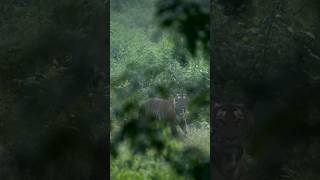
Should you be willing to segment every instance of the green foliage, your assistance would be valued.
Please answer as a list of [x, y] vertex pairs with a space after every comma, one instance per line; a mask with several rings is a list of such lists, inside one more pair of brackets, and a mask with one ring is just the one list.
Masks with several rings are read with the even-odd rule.
[[210, 147], [208, 146], [210, 143], [210, 136], [208, 136], [210, 133], [210, 125], [209, 123], [204, 121], [199, 121], [201, 122], [195, 122], [189, 125], [188, 133], [189, 133], [187, 138], [184, 140], [186, 144], [190, 146], [194, 146], [198, 147], [206, 153], [203, 154], [210, 154]]
[[[201, 126], [190, 126], [188, 138], [181, 141], [166, 139], [164, 141], [166, 145], [162, 155], [155, 149], [148, 149], [146, 153], [140, 154], [133, 154], [127, 141], [118, 146], [118, 155], [111, 158], [111, 178], [116, 180], [129, 179], [184, 179], [187, 177], [192, 177], [192, 170], [194, 165], [208, 163], [209, 146], [208, 145], [210, 140], [208, 135], [209, 133], [209, 128], [204, 124]], [[197, 147], [201, 149], [203, 153], [200, 153], [195, 150], [190, 149], [190, 147]], [[205, 177], [205, 174], [201, 175]], [[208, 174], [206, 174], [207, 178]]]
[[157, 179], [161, 180], [172, 179], [184, 179], [179, 177], [169, 164], [164, 161], [158, 156], [154, 154], [150, 153], [146, 155], [134, 155], [127, 149], [128, 147], [123, 146], [120, 152], [121, 155], [115, 159], [111, 159], [111, 179], [118, 180], [127, 180], [133, 179], [131, 180]]
[[[152, 35], [158, 31], [155, 20], [151, 18], [153, 13], [153, 6], [148, 7], [148, 12], [140, 13], [145, 7], [140, 8], [128, 6], [126, 13], [120, 13], [116, 11], [111, 12], [112, 15], [111, 22], [111, 103], [113, 108], [118, 109], [124, 106], [118, 103], [124, 102], [124, 98], [128, 101], [128, 95], [135, 96], [136, 100], [140, 101], [153, 96], [161, 96], [168, 97], [174, 93], [189, 92], [190, 96], [206, 92], [209, 88], [209, 76], [208, 63], [204, 54], [194, 57], [188, 52], [186, 48], [180, 47], [183, 54], [176, 54], [175, 49], [176, 44], [171, 38], [172, 36], [168, 33], [163, 33], [157, 42], [152, 41]], [[187, 57], [188, 66], [181, 66], [177, 60], [182, 55]], [[145, 22], [141, 25], [139, 22]]]
[[111, 83], [110, 87], [111, 93], [111, 135], [112, 147], [111, 175], [112, 179], [183, 179], [187, 178], [196, 179], [204, 179], [209, 177], [208, 169], [209, 165], [209, 129], [192, 128], [188, 137], [172, 138], [169, 127], [161, 126], [157, 127], [150, 121], [145, 128], [141, 128], [138, 113], [140, 103], [151, 97], [161, 97], [167, 99], [172, 98], [175, 93], [187, 93], [191, 100], [189, 111], [191, 115], [187, 123], [202, 121], [208, 123], [209, 119], [208, 104], [209, 75], [208, 62], [206, 58], [206, 54], [200, 51], [195, 57], [184, 46], [184, 41], [182, 37], [178, 37], [174, 33], [158, 29], [158, 22], [154, 19], [155, 1], [139, 0], [141, 1], [121, 1], [116, 3], [120, 8], [111, 11]]
[[193, 55], [196, 54], [197, 50], [203, 48], [207, 53], [210, 33], [209, 26], [209, 2], [201, 0], [186, 0], [188, 1], [180, 0], [164, 0], [162, 1], [158, 1], [156, 15], [159, 20], [162, 27], [169, 28], [173, 29], [178, 34], [183, 36], [185, 44], [188, 49]]

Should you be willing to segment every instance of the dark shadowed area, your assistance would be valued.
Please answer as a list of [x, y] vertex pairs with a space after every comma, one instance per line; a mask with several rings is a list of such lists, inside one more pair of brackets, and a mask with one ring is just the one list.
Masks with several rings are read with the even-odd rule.
[[108, 36], [109, 8], [108, 1], [93, 0], [93, 1], [82, 0], [32, 1], [2, 1], [0, 5], [0, 40], [0, 128], [0, 179], [33, 179], [78, 179], [106, 179], [108, 175], [108, 125], [107, 121], [108, 113], [108, 100], [109, 88], [107, 84], [109, 75], [108, 70], [109, 34]]
[[320, 96], [319, 92], [320, 58], [319, 19], [320, 5], [318, 1], [302, 1], [298, 0], [292, 1], [285, 0], [277, 1], [245, 0], [240, 1], [228, 0], [211, 0], [211, 33], [212, 37], [211, 46], [211, 69], [212, 73], [211, 86], [213, 90], [213, 102], [229, 102], [244, 103], [254, 115], [255, 122], [254, 135], [248, 149], [246, 160], [246, 179], [285, 179], [300, 180], [319, 179], [319, 134], [320, 130], [319, 101]]

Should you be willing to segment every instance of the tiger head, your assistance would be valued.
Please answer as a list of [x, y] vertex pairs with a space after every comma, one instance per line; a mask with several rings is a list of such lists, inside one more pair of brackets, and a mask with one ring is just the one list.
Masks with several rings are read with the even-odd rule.
[[176, 96], [174, 98], [175, 106], [177, 114], [185, 114], [186, 112], [187, 107], [189, 99], [187, 96], [187, 94], [183, 93], [185, 94], [176, 94]]
[[189, 98], [188, 98], [186, 93], [182, 94], [176, 94], [175, 98], [174, 99], [175, 109], [177, 116], [177, 121], [179, 125], [184, 133], [185, 134], [187, 134], [187, 116], [188, 114], [187, 109]]
[[213, 108], [213, 147], [214, 163], [217, 169], [223, 174], [227, 177], [235, 179], [235, 178], [239, 173], [239, 164], [245, 152], [245, 145], [248, 139], [250, 134], [253, 127], [253, 122], [252, 118], [249, 114], [244, 105], [240, 104], [215, 104]]

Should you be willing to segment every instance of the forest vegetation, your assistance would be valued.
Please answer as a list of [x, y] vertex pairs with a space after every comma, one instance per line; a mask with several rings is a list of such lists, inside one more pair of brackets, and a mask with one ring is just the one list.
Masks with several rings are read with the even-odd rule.
[[[161, 28], [159, 20], [156, 15], [157, 9], [157, 1], [144, 0], [128, 1], [111, 1], [111, 24], [110, 28], [111, 46], [110, 96], [111, 100], [110, 106], [111, 112], [111, 137], [112, 149], [115, 155], [111, 157], [111, 179], [117, 180], [128, 179], [178, 179], [208, 177], [210, 147], [209, 104], [209, 66], [208, 55], [204, 49], [200, 47], [194, 55], [188, 50], [186, 38], [172, 30]], [[171, 99], [176, 93], [186, 94], [190, 101], [188, 108], [188, 134], [184, 138], [172, 139], [165, 129], [160, 133], [153, 136], [153, 132], [145, 136], [141, 141], [138, 137], [139, 131], [134, 124], [138, 118], [138, 109], [143, 102], [154, 97], [166, 99]], [[192, 172], [201, 166], [206, 173]], [[178, 128], [180, 136], [183, 132]], [[158, 143], [162, 144], [160, 148]]]

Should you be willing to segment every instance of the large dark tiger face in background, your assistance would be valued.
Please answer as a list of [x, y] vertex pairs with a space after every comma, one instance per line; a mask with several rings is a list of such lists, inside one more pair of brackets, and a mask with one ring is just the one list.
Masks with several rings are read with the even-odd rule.
[[214, 156], [213, 160], [217, 170], [222, 174], [228, 179], [237, 179], [240, 175], [240, 165], [246, 149], [246, 144], [248, 140], [252, 130], [253, 126], [253, 118], [243, 105], [239, 104], [215, 104], [213, 108], [213, 117], [214, 115], [213, 124], [213, 152]]

